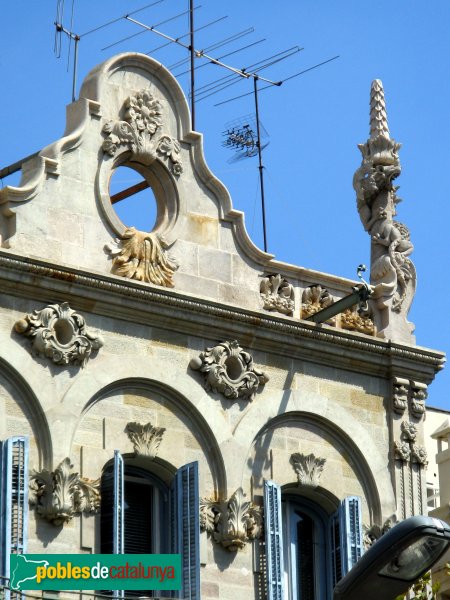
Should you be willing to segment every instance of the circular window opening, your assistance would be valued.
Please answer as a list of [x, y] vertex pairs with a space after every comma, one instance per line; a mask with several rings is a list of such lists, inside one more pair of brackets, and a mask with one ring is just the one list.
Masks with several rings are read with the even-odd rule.
[[157, 217], [157, 203], [153, 191], [147, 182], [138, 172], [131, 168], [123, 166], [119, 166], [113, 173], [110, 180], [109, 192], [112, 206], [118, 217], [126, 227], [134, 227], [139, 230], [148, 232], [153, 230], [155, 226]]
[[242, 374], [243, 369], [240, 361], [237, 357], [231, 356], [226, 359], [224, 365], [225, 363], [225, 369], [228, 376], [232, 381], [237, 381]]
[[74, 332], [71, 323], [66, 319], [58, 319], [54, 325], [54, 330], [55, 336], [57, 340], [61, 345], [65, 345], [69, 344], [72, 340]]

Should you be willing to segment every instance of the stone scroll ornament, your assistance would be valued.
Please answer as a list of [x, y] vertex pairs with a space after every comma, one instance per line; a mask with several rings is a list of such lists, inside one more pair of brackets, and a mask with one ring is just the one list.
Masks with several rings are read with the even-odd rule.
[[[161, 132], [163, 125], [163, 110], [161, 102], [148, 90], [141, 90], [126, 100], [123, 108], [124, 120], [108, 121], [103, 128], [103, 133], [107, 136], [102, 145], [104, 152], [113, 157], [121, 147], [131, 153], [130, 159], [146, 166], [150, 165], [158, 158], [162, 161], [168, 163], [171, 171], [175, 177], [179, 177], [183, 171], [179, 142], [170, 136]], [[137, 231], [133, 226], [125, 230], [121, 237], [106, 245], [105, 249], [112, 260], [112, 273], [117, 275], [166, 287], [174, 287], [173, 274], [178, 268], [178, 264], [167, 252], [167, 245], [163, 237], [159, 233]]]
[[36, 355], [48, 358], [58, 365], [66, 365], [71, 364], [84, 367], [91, 355], [92, 351], [97, 350], [103, 346], [103, 341], [101, 337], [87, 330], [84, 317], [70, 308], [67, 302], [60, 304], [49, 305], [41, 310], [36, 310], [16, 322], [14, 327], [17, 332], [30, 338], [32, 342], [32, 350]]
[[100, 479], [95, 481], [80, 477], [78, 473], [72, 471], [73, 467], [69, 458], [65, 458], [54, 471], [43, 470], [32, 472], [30, 478], [30, 504], [35, 507], [38, 515], [56, 526], [67, 523], [76, 515], [82, 513], [96, 513], [100, 506]]
[[262, 279], [260, 287], [260, 294], [264, 310], [274, 311], [291, 316], [293, 315], [295, 305], [294, 302], [294, 288], [288, 281], [279, 274], [274, 274], [265, 277]]
[[246, 500], [242, 488], [238, 488], [229, 500], [217, 501], [210, 499], [200, 499], [200, 528], [210, 533], [215, 542], [232, 552], [243, 549], [249, 541], [260, 537], [262, 532], [262, 509], [253, 503]]
[[252, 356], [241, 348], [237, 341], [226, 341], [214, 347], [208, 348], [197, 357], [192, 359], [189, 364], [190, 368], [200, 371], [204, 377], [204, 385], [206, 390], [223, 394], [228, 399], [242, 398], [251, 401], [260, 387], [265, 385], [269, 378], [261, 371], [254, 367]]
[[358, 145], [362, 155], [362, 164], [355, 174], [353, 183], [357, 198], [357, 207], [363, 225], [371, 238], [371, 284], [375, 286], [374, 295], [379, 309], [385, 309], [406, 316], [414, 295], [416, 284], [416, 273], [414, 265], [409, 257], [413, 250], [409, 232], [406, 226], [394, 219], [397, 213], [397, 204], [401, 201], [396, 193], [399, 188], [392, 183], [400, 175], [401, 169], [398, 152], [401, 146], [390, 137], [387, 120], [383, 86], [379, 79], [372, 82], [370, 104], [370, 137], [366, 143]]

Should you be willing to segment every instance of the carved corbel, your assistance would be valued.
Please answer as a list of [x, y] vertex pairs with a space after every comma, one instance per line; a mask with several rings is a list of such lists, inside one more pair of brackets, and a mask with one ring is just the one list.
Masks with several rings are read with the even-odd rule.
[[32, 350], [36, 355], [48, 358], [58, 365], [72, 364], [84, 367], [88, 360], [93, 350], [97, 350], [103, 346], [102, 337], [87, 330], [84, 317], [70, 308], [67, 302], [50, 305], [41, 310], [36, 310], [16, 322], [14, 327], [17, 332], [30, 338], [32, 342]]
[[69, 458], [65, 458], [53, 472], [46, 470], [32, 472], [30, 478], [30, 504], [35, 507], [38, 515], [56, 526], [69, 522], [74, 516], [83, 512], [88, 513], [96, 513], [100, 506], [100, 479], [95, 481], [80, 477], [78, 473], [70, 471], [74, 468]]
[[288, 281], [279, 274], [274, 274], [265, 277], [262, 279], [260, 287], [260, 296], [265, 310], [274, 311], [291, 316], [292, 316], [295, 308], [294, 299], [294, 288]]
[[375, 524], [369, 527], [370, 526], [363, 525], [364, 537], [363, 541], [365, 549], [367, 550], [379, 539], [397, 523], [397, 516], [394, 514], [385, 521], [383, 525]]
[[129, 422], [126, 427], [126, 432], [134, 447], [134, 453], [138, 456], [144, 456], [153, 460], [156, 457], [163, 434], [166, 429], [161, 427], [154, 427], [150, 422], [144, 425], [134, 422]]
[[200, 527], [210, 533], [215, 542], [221, 545], [231, 552], [243, 549], [249, 541], [260, 537], [262, 532], [262, 509], [253, 503], [246, 500], [242, 488], [238, 488], [228, 501], [218, 501], [207, 499], [200, 499]]
[[203, 374], [205, 390], [223, 394], [228, 399], [242, 398], [251, 401], [257, 392], [269, 379], [265, 373], [259, 370], [254, 366], [252, 356], [243, 350], [236, 340], [231, 342], [226, 341], [214, 347], [208, 348], [197, 357], [192, 359], [189, 364], [191, 369], [198, 370]]
[[425, 402], [428, 396], [427, 387], [425, 384], [418, 382], [411, 381], [411, 390], [410, 405], [411, 413], [417, 418], [421, 418], [425, 412], [426, 408], [425, 406]]
[[299, 453], [295, 453], [291, 455], [290, 461], [297, 475], [299, 485], [315, 488], [319, 486], [319, 482], [326, 460], [325, 458], [320, 458], [316, 457], [312, 454], [307, 455]]
[[409, 380], [400, 378], [394, 376], [392, 384], [392, 406], [394, 411], [399, 414], [403, 414], [407, 408], [408, 404]]

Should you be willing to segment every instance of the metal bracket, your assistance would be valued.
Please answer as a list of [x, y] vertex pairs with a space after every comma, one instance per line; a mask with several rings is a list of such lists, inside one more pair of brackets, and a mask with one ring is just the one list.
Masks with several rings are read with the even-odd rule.
[[365, 265], [360, 264], [357, 269], [357, 275], [362, 283], [353, 287], [353, 293], [347, 296], [305, 319], [307, 321], [311, 321], [317, 323], [322, 323], [343, 312], [348, 308], [350, 308], [356, 304], [358, 304], [358, 313], [364, 313], [368, 311], [368, 300], [374, 291], [369, 284], [362, 277], [361, 273], [366, 271]]

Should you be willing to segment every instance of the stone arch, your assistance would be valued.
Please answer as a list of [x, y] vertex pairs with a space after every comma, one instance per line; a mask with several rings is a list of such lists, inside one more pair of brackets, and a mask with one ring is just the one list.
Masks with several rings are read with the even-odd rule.
[[36, 442], [39, 465], [33, 465], [34, 467], [45, 468], [50, 468], [52, 464], [53, 449], [49, 426], [42, 404], [33, 389], [40, 389], [32, 385], [32, 381], [28, 381], [23, 374], [23, 369], [19, 369], [14, 366], [4, 358], [0, 356], [0, 378], [2, 375], [13, 390], [13, 400], [20, 398], [24, 405], [24, 415], [27, 419], [34, 436]]
[[[247, 464], [243, 466], [245, 472], [253, 448], [258, 439], [271, 428], [280, 426], [284, 423], [299, 421], [312, 423], [327, 432], [335, 441], [351, 458], [367, 496], [371, 521], [378, 522], [395, 512], [396, 504], [392, 483], [386, 465], [388, 458], [383, 456], [365, 428], [343, 407], [335, 400], [311, 393], [307, 396], [295, 390], [285, 390], [264, 403], [255, 403], [246, 414], [236, 428], [235, 433], [236, 442], [247, 447]], [[295, 479], [295, 474], [292, 470], [292, 483]], [[244, 442], [252, 438], [251, 444]]]

